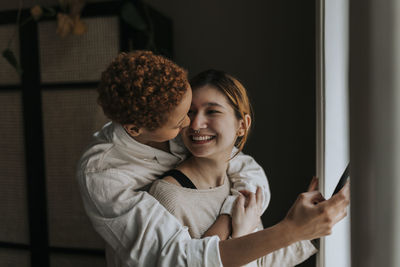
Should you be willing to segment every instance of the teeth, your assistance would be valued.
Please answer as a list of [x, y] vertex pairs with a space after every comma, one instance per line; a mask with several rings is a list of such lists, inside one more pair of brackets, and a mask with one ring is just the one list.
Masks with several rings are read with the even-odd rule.
[[200, 141], [209, 140], [213, 138], [213, 136], [192, 136], [192, 140], [196, 141]]

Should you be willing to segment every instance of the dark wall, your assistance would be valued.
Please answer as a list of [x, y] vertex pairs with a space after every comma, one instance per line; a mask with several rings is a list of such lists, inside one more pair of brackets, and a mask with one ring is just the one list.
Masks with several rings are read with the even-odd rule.
[[[193, 1], [175, 0], [171, 1], [157, 0], [147, 0], [147, 2], [172, 19], [174, 24], [174, 59], [189, 70], [191, 76], [207, 68], [215, 68], [224, 70], [238, 77], [245, 85], [249, 91], [255, 111], [255, 128], [244, 151], [253, 156], [264, 168], [268, 176], [272, 194], [271, 203], [263, 217], [264, 226], [269, 226], [282, 219], [300, 192], [306, 189], [308, 184], [315, 172], [316, 130], [315, 109], [315, 1], [244, 1], [214, 0]], [[314, 266], [310, 262], [301, 266]]]
[[299, 192], [305, 189], [314, 172], [315, 165], [315, 1], [266, 1], [259, 3], [252, 1], [189, 1], [177, 0], [173, 1], [149, 0], [147, 2], [172, 19], [174, 24], [174, 59], [189, 70], [189, 76], [207, 68], [215, 68], [224, 70], [238, 77], [249, 90], [255, 112], [255, 122], [252, 134], [245, 151], [253, 156], [264, 168], [269, 178], [272, 191], [272, 201], [264, 220], [265, 224], [271, 224], [282, 218]]

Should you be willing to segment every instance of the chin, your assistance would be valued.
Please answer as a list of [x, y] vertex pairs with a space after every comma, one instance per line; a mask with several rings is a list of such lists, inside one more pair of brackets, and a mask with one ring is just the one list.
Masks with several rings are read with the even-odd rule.
[[189, 149], [189, 150], [194, 157], [204, 158], [210, 156], [210, 153], [207, 151], [202, 151], [198, 149]]

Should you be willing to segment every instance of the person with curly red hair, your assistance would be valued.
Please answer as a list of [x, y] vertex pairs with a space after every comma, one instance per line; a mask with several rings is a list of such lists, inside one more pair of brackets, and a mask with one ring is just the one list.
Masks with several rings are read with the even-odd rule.
[[[123, 126], [127, 132], [133, 136], [138, 141], [145, 144], [148, 140], [140, 140], [150, 132], [152, 141], [160, 143], [167, 141], [176, 137], [182, 127], [187, 125], [189, 120], [185, 111], [189, 109], [191, 98], [191, 91], [188, 83], [186, 71], [171, 61], [164, 57], [155, 55], [149, 51], [139, 51], [132, 53], [121, 53], [109, 66], [106, 71], [103, 72], [98, 90], [99, 95], [98, 102], [102, 108], [106, 116], [114, 122]], [[171, 112], [175, 112], [179, 116], [175, 116]]]

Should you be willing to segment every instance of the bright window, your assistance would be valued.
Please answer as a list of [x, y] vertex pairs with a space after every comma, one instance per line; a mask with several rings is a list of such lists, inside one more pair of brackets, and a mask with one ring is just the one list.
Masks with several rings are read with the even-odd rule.
[[[330, 197], [337, 183], [349, 160], [349, 145], [348, 78], [348, 0], [319, 0], [318, 21], [319, 28], [317, 32], [319, 36], [317, 74], [318, 79], [317, 92], [318, 121], [317, 126], [317, 173], [320, 178], [320, 188], [326, 198]], [[317, 260], [317, 267], [350, 267], [350, 215], [334, 227], [332, 235], [322, 239], [320, 250]]]

